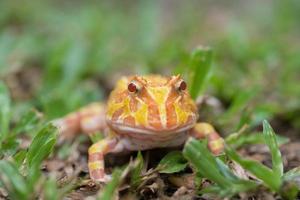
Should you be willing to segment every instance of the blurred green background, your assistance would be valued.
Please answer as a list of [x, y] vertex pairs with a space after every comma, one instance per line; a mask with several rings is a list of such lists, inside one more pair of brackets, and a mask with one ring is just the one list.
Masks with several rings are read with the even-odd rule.
[[153, 1], [73, 1], [69, 0], [59, 1], [37, 1], [0, 1], [0, 78], [8, 85], [14, 99], [14, 118], [18, 118], [24, 110], [34, 107], [43, 112], [46, 119], [51, 119], [62, 115], [90, 102], [105, 99], [116, 81], [121, 75], [138, 73], [139, 74], [158, 73], [168, 75], [175, 73], [182, 73], [189, 64], [190, 52], [199, 45], [211, 46], [214, 51], [214, 60], [211, 78], [205, 93], [215, 97], [220, 101], [222, 109], [216, 113], [214, 108], [204, 108], [203, 115], [223, 132], [230, 133], [240, 128], [242, 124], [247, 123], [252, 127], [259, 125], [262, 119], [269, 119], [274, 127], [279, 127], [280, 131], [291, 131], [296, 134], [300, 126], [300, 0], [228, 1], [185, 1], [175, 0]]

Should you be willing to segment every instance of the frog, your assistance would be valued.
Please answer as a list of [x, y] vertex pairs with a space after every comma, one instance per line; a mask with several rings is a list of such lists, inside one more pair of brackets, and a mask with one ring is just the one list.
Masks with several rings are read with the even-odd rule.
[[106, 183], [111, 179], [111, 175], [106, 173], [104, 159], [107, 154], [111, 154], [123, 152], [141, 151], [158, 148], [177, 147], [184, 145], [190, 137], [201, 140], [206, 139], [208, 148], [216, 156], [220, 154], [224, 151], [224, 140], [215, 129], [212, 125], [206, 122], [198, 122], [199, 117], [197, 104], [190, 95], [188, 89], [187, 84], [180, 75], [165, 76], [152, 74], [153, 75], [140, 75], [124, 76], [117, 81], [115, 86], [108, 98], [107, 103], [99, 102], [92, 103], [66, 115], [58, 119], [53, 122], [63, 137], [72, 137], [79, 133], [91, 135], [100, 132], [105, 136], [100, 140], [91, 145], [88, 150], [88, 166], [90, 178], [97, 183]]

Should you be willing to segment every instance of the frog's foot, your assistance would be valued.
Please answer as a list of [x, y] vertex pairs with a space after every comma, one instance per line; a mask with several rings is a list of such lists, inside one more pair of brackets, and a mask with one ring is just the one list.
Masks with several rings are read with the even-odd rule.
[[192, 136], [198, 139], [203, 139], [207, 138], [208, 142], [208, 147], [211, 152], [215, 155], [219, 155], [219, 154], [223, 153], [224, 149], [224, 139], [221, 137], [219, 135], [215, 130], [212, 125], [211, 125], [207, 123], [197, 123], [191, 131], [190, 133], [191, 135]]
[[112, 176], [104, 173], [104, 170], [97, 169], [95, 170], [90, 171], [90, 176], [92, 180], [96, 183], [105, 183], [109, 182], [112, 178]]

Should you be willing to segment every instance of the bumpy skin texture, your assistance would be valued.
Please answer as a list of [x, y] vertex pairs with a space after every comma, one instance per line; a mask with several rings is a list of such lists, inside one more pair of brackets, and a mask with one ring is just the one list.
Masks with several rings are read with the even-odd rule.
[[208, 148], [216, 155], [222, 152], [224, 147], [223, 140], [209, 123], [197, 123], [198, 114], [196, 104], [191, 98], [186, 88], [185, 82], [179, 76], [166, 77], [158, 75], [148, 75], [146, 76], [131, 76], [121, 78], [117, 83], [115, 88], [111, 93], [106, 106], [101, 103], [94, 103], [83, 108], [76, 112], [70, 114], [63, 118], [59, 119], [54, 122], [60, 129], [62, 137], [71, 137], [77, 133], [82, 132], [89, 134], [100, 132], [104, 133], [106, 138], [94, 144], [89, 148], [89, 170], [91, 178], [96, 181], [103, 182], [107, 182], [111, 177], [105, 174], [104, 167], [104, 156], [109, 153], [115, 153], [123, 151], [134, 151], [165, 147], [180, 146], [191, 136], [200, 139], [208, 138]]

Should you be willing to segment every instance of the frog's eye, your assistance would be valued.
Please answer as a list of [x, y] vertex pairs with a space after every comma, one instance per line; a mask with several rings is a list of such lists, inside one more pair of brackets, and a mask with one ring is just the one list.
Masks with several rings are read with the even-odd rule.
[[134, 93], [138, 92], [139, 88], [137, 84], [133, 82], [132, 82], [128, 84], [128, 91], [132, 93]]
[[182, 81], [179, 81], [176, 85], [177, 90], [182, 91], [186, 90], [187, 86], [186, 82], [184, 80], [180, 80]]

